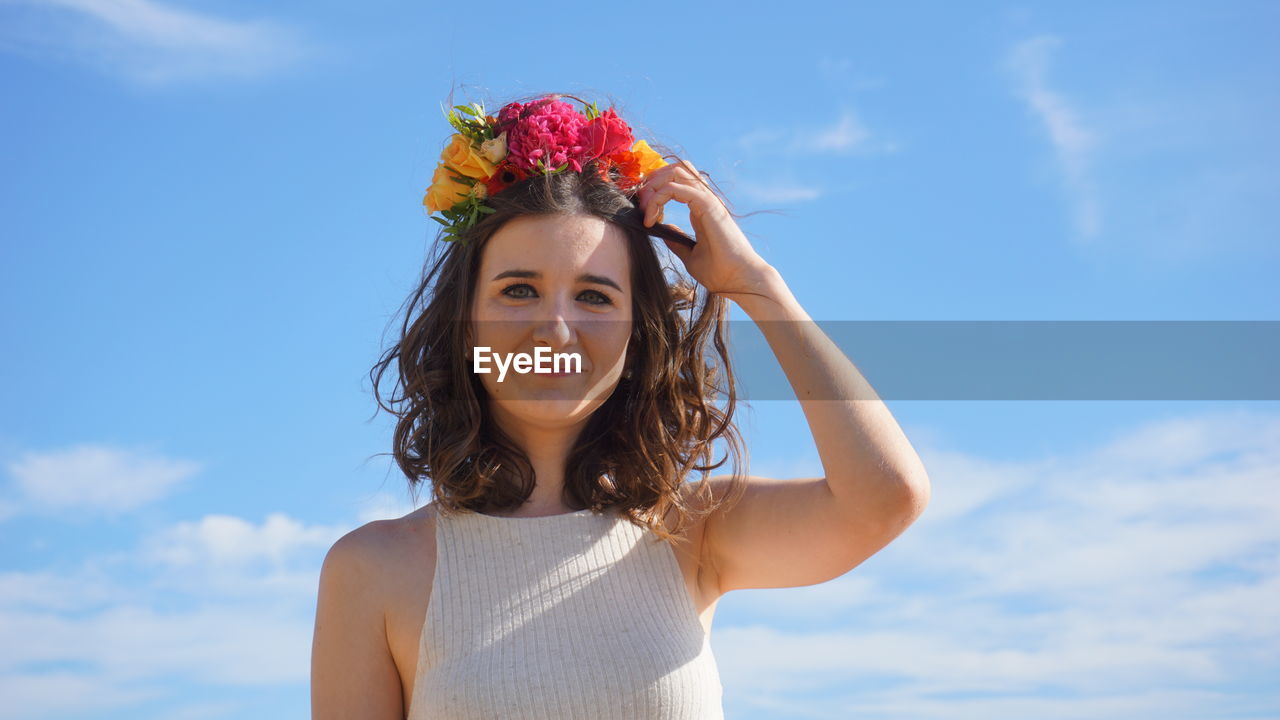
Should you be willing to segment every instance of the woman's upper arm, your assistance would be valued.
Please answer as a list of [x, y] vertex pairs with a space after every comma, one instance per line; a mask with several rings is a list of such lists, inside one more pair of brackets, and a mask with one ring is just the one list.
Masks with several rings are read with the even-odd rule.
[[312, 652], [311, 675], [312, 720], [403, 720], [405, 716], [402, 697], [402, 685], [386, 637], [383, 603], [379, 593], [384, 584], [380, 582], [377, 562], [379, 529], [374, 522], [352, 531], [338, 540], [326, 554], [320, 574]]

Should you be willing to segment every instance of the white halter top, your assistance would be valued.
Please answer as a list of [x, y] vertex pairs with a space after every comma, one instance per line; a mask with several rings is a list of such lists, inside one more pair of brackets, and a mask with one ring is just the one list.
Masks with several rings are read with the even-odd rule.
[[715, 659], [672, 547], [646, 528], [637, 527], [617, 513], [596, 513], [590, 510], [532, 518], [506, 518], [470, 512], [450, 517], [436, 514], [437, 563], [420, 642], [418, 667], [407, 720], [723, 720], [722, 688]]

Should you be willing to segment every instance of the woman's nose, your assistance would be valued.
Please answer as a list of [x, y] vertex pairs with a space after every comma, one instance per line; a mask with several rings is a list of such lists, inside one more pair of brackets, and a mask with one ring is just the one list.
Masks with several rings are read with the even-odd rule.
[[573, 308], [566, 308], [561, 302], [551, 303], [547, 309], [547, 314], [534, 323], [533, 340], [537, 343], [544, 343], [553, 348], [565, 347], [573, 343], [576, 339], [575, 319], [572, 314]]

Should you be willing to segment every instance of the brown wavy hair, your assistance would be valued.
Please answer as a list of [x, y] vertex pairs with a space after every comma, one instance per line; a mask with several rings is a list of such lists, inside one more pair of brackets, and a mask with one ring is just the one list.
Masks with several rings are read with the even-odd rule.
[[[454, 242], [438, 241], [409, 300], [398, 342], [384, 352], [370, 372], [378, 407], [396, 416], [392, 456], [408, 479], [416, 503], [418, 486], [429, 480], [440, 512], [502, 512], [521, 506], [534, 488], [534, 471], [523, 450], [492, 420], [484, 387], [465, 359], [471, 306], [483, 251], [490, 238], [511, 219], [523, 215], [588, 214], [618, 225], [626, 235], [631, 268], [633, 321], [628, 353], [632, 376], [621, 380], [611, 395], [590, 417], [567, 458], [563, 500], [570, 508], [614, 509], [632, 522], [669, 541], [691, 521], [740, 496], [746, 480], [738, 471], [746, 451], [732, 418], [737, 401], [729, 355], [726, 348], [727, 302], [677, 271], [669, 282], [650, 236], [655, 236], [692, 246], [695, 241], [676, 227], [659, 223], [647, 229], [633, 197], [599, 176], [589, 164], [580, 172], [566, 171], [524, 179], [485, 200], [494, 210]], [[731, 456], [734, 464], [728, 492], [717, 499], [712, 493], [707, 473], [723, 465]], [[394, 364], [399, 374], [394, 389], [385, 402], [379, 390], [383, 374]], [[703, 473], [690, 499], [679, 492], [690, 471]], [[674, 533], [667, 533], [661, 521], [673, 507], [679, 520]], [[721, 438], [729, 452], [712, 465], [712, 444]], [[713, 402], [722, 395], [724, 410]]]

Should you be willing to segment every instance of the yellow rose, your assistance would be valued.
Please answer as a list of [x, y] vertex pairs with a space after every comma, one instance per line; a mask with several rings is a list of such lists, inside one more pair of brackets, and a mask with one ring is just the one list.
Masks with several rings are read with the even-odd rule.
[[458, 171], [461, 175], [482, 180], [488, 178], [494, 173], [495, 167], [489, 160], [475, 151], [469, 139], [460, 134], [454, 134], [449, 145], [444, 150], [441, 155], [441, 161]]
[[634, 154], [635, 158], [638, 163], [642, 175], [647, 176], [655, 170], [668, 164], [659, 154], [650, 147], [646, 141], [642, 139], [636, 142], [629, 151]]
[[453, 179], [453, 173], [442, 163], [437, 166], [433, 176], [432, 183], [424, 197], [423, 204], [433, 213], [449, 209], [462, 200], [471, 189], [470, 186]]

